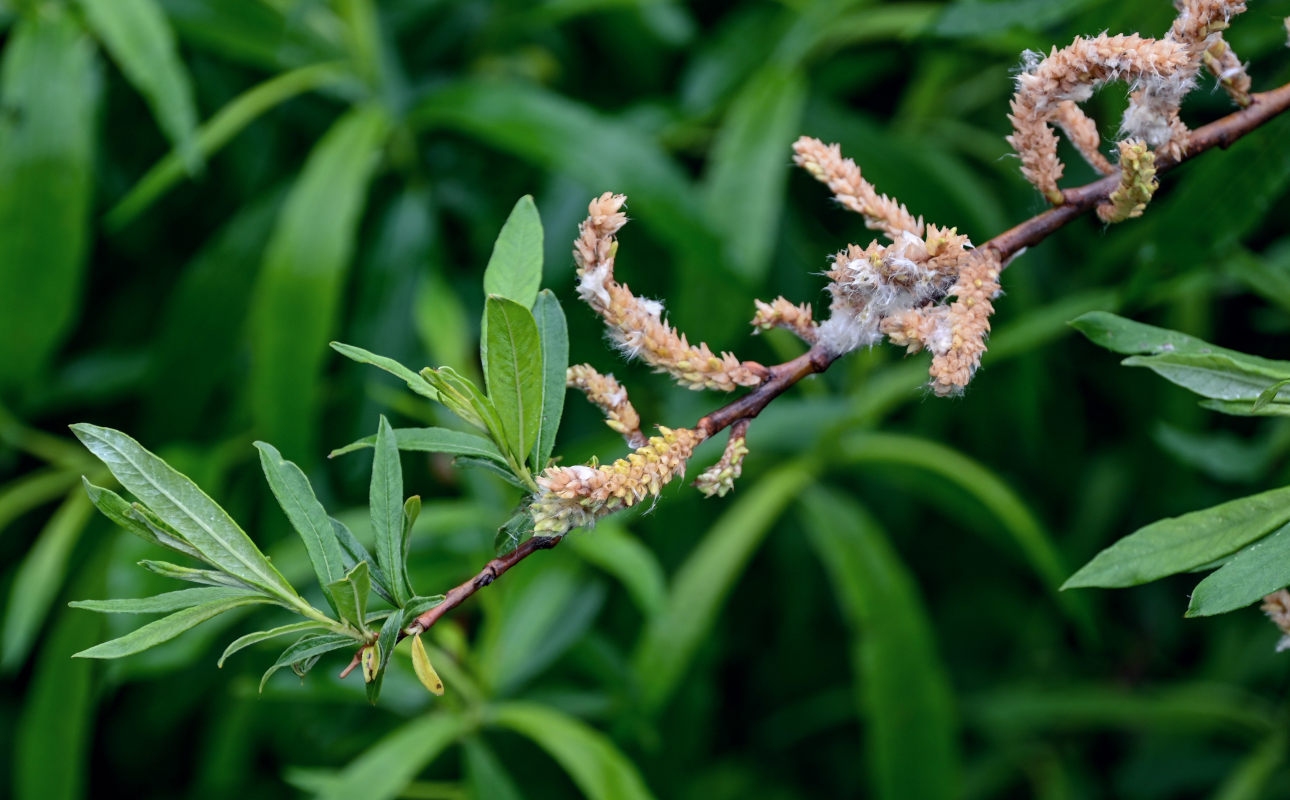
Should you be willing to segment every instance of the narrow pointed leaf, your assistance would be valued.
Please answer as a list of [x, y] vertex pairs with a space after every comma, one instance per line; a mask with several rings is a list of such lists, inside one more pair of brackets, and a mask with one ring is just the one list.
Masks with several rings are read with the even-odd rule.
[[184, 65], [178, 54], [174, 35], [161, 9], [154, 0], [79, 0], [90, 26], [124, 75], [148, 102], [160, 127], [175, 147], [189, 172], [196, 173], [202, 168], [202, 156], [195, 143], [196, 115], [192, 83]]
[[110, 659], [132, 655], [170, 640], [200, 623], [229, 610], [248, 605], [272, 603], [273, 599], [260, 595], [244, 595], [219, 600], [188, 608], [148, 624], [124, 636], [74, 654], [74, 657]]
[[[393, 430], [398, 449], [402, 451], [435, 452], [489, 459], [493, 460], [504, 466], [506, 462], [503, 454], [489, 439], [476, 434], [437, 427], [420, 428], [398, 428]], [[370, 435], [331, 452], [329, 458], [374, 446], [376, 435]]]
[[377, 648], [375, 652], [379, 658], [374, 666], [375, 672], [371, 680], [366, 683], [366, 694], [370, 703], [375, 704], [379, 696], [383, 682], [384, 675], [397, 642], [399, 633], [402, 628], [402, 614], [395, 612], [388, 616], [383, 624], [376, 644]]
[[1096, 587], [1108, 588], [1133, 586], [1205, 565], [1258, 539], [1290, 521], [1290, 486], [1238, 499], [1176, 517], [1163, 519], [1146, 526], [1123, 538], [1101, 552], [1066, 581], [1063, 588]]
[[330, 342], [332, 349], [356, 362], [377, 367], [405, 381], [409, 389], [432, 400], [440, 401], [439, 394], [422, 375], [404, 366], [393, 359], [375, 354], [358, 347], [338, 342]]
[[88, 218], [92, 194], [100, 84], [93, 42], [62, 5], [49, 5], [25, 16], [7, 37], [0, 66], [0, 99], [6, 111], [0, 121], [0, 315], [6, 335], [0, 338], [0, 386], [30, 387], [78, 318], [86, 250], [89, 239]]
[[357, 649], [362, 642], [351, 636], [329, 633], [307, 635], [288, 647], [262, 676], [259, 686], [260, 694], [270, 677], [282, 668], [305, 662], [327, 653], [346, 648]]
[[1236, 358], [1221, 354], [1193, 354], [1165, 353], [1153, 356], [1132, 356], [1121, 362], [1126, 366], [1140, 366], [1150, 369], [1171, 382], [1188, 389], [1206, 398], [1225, 401], [1242, 400], [1255, 402], [1271, 384], [1290, 378], [1290, 361], [1280, 368], [1273, 369], [1243, 358]]
[[262, 468], [270, 487], [294, 528], [301, 536], [319, 581], [324, 586], [342, 579], [345, 575], [342, 552], [327, 512], [318, 500], [307, 477], [296, 464], [283, 458], [276, 448], [264, 442], [255, 442], [260, 454]]
[[495, 242], [483, 279], [484, 293], [508, 298], [527, 308], [531, 308], [537, 296], [542, 277], [543, 257], [543, 230], [537, 209], [531, 196], [525, 194], [515, 205]]
[[410, 552], [412, 528], [421, 512], [421, 500], [419, 495], [414, 495], [406, 499], [403, 506], [403, 521], [401, 535], [401, 552], [404, 571], [404, 583], [408, 588], [409, 597], [415, 596], [416, 592], [412, 589], [407, 572], [407, 564]]
[[1082, 315], [1069, 323], [1096, 344], [1118, 353], [1133, 355], [1219, 355], [1241, 360], [1255, 368], [1275, 371], [1290, 368], [1290, 362], [1267, 359], [1224, 348], [1180, 332], [1133, 321], [1108, 312], [1094, 311]]
[[221, 669], [226, 659], [237, 652], [255, 644], [281, 636], [324, 628], [321, 623], [310, 620], [306, 620], [271, 629], [247, 634], [232, 641], [219, 658], [217, 666]]
[[69, 607], [107, 613], [162, 613], [180, 610], [220, 600], [240, 597], [261, 596], [243, 589], [228, 587], [213, 587], [179, 590], [141, 598], [71, 601]]
[[403, 605], [411, 594], [404, 579], [404, 560], [402, 555], [403, 505], [403, 481], [398, 449], [392, 430], [387, 420], [382, 416], [379, 423], [369, 495], [371, 518], [375, 541], [377, 563], [391, 582], [391, 588], [399, 606]]
[[536, 323], [531, 312], [520, 304], [500, 296], [491, 296], [486, 300], [485, 317], [488, 322], [486, 335], [487, 347], [485, 370], [489, 397], [499, 415], [509, 451], [520, 461], [528, 455], [537, 439], [543, 405], [542, 398], [544, 377], [541, 346]]
[[386, 574], [377, 566], [376, 560], [366, 548], [343, 523], [333, 518], [331, 522], [337, 539], [346, 555], [346, 567], [351, 569], [361, 562], [367, 562], [372, 589], [384, 600], [392, 605], [397, 605]]
[[370, 182], [386, 137], [388, 121], [382, 109], [366, 106], [353, 109], [335, 123], [312, 150], [287, 199], [270, 240], [254, 291], [249, 322], [253, 350], [248, 385], [251, 413], [257, 431], [291, 457], [315, 453], [316, 418], [320, 405], [320, 377], [327, 354], [321, 346], [334, 335], [343, 291]]
[[152, 572], [167, 577], [190, 582], [214, 586], [221, 586], [252, 590], [258, 589], [222, 571], [186, 567], [168, 562], [152, 560], [141, 560], [138, 564]]
[[1290, 523], [1241, 550], [1221, 567], [1201, 581], [1192, 592], [1187, 616], [1192, 617], [1226, 613], [1252, 604], [1266, 595], [1290, 585]]
[[368, 562], [362, 561], [357, 564], [340, 580], [327, 584], [326, 590], [342, 620], [348, 621], [361, 631], [366, 631], [365, 619], [367, 602], [371, 589], [371, 583]]
[[207, 560], [243, 580], [290, 601], [301, 602], [294, 589], [226, 512], [189, 479], [121, 432], [82, 423], [71, 427], [85, 445], [106, 464], [118, 481], [197, 549]]
[[537, 439], [530, 463], [535, 472], [544, 469], [553, 451], [556, 437], [562, 417], [566, 392], [566, 375], [569, 357], [569, 341], [566, 320], [558, 299], [548, 290], [543, 290], [539, 294], [533, 309], [542, 349], [542, 408]]
[[158, 533], [153, 526], [148, 524], [142, 506], [129, 503], [112, 491], [95, 485], [83, 477], [84, 486], [91, 502], [105, 516], [113, 522], [147, 542], [170, 549], [200, 560], [201, 556], [192, 546], [176, 537], [164, 532]]
[[412, 647], [412, 660], [415, 674], [424, 687], [434, 695], [441, 697], [444, 693], [444, 686], [441, 679], [431, 664], [420, 634], [413, 637]]
[[[1285, 379], [1276, 382], [1266, 388], [1259, 394], [1251, 408], [1251, 413], [1257, 413], [1271, 403], [1276, 402], [1279, 392], [1290, 384], [1290, 379]], [[1287, 398], [1285, 402], [1290, 402], [1290, 398]]]

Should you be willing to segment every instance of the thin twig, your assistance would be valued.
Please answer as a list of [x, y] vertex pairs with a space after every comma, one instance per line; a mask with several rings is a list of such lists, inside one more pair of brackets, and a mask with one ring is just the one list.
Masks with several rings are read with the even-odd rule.
[[[787, 362], [766, 368], [766, 379], [749, 393], [701, 418], [695, 425], [709, 438], [737, 422], [754, 418], [773, 400], [805, 377], [826, 371], [838, 357], [816, 344], [801, 355]], [[1064, 203], [1029, 219], [987, 241], [981, 246], [997, 251], [1004, 266], [1022, 250], [1038, 244], [1056, 231], [1102, 202], [1119, 184], [1118, 172], [1091, 183], [1062, 191]], [[1157, 161], [1157, 172], [1162, 173], [1214, 147], [1226, 147], [1290, 107], [1290, 83], [1271, 91], [1252, 94], [1249, 106], [1195, 130], [1190, 134], [1183, 157], [1174, 160], [1163, 154]], [[473, 577], [450, 590], [442, 603], [420, 615], [406, 630], [416, 633], [426, 630], [447, 613], [521, 561], [536, 552], [554, 547], [561, 541], [561, 537], [535, 537], [525, 541], [512, 551], [491, 560]], [[362, 649], [340, 676], [347, 676], [359, 663]]]

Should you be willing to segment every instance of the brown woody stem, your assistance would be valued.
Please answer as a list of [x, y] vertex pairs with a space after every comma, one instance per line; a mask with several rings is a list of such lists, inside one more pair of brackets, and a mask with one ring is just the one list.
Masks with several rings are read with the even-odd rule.
[[[765, 368], [765, 381], [746, 394], [700, 419], [695, 426], [709, 438], [737, 422], [754, 418], [773, 400], [805, 377], [826, 371], [838, 357], [817, 345], [791, 361]], [[1063, 226], [1096, 207], [1119, 185], [1118, 172], [1091, 183], [1062, 191], [1063, 203], [1033, 217], [994, 237], [981, 246], [996, 250], [1003, 265], [1024, 249], [1038, 244]], [[1190, 135], [1182, 159], [1171, 159], [1162, 154], [1156, 162], [1157, 173], [1162, 173], [1214, 147], [1226, 147], [1290, 107], [1290, 83], [1273, 90], [1250, 95], [1250, 105], [1193, 131]], [[444, 615], [533, 553], [555, 547], [561, 537], [535, 537], [525, 541], [512, 551], [489, 561], [479, 573], [449, 591], [441, 604], [420, 615], [408, 629], [419, 632], [428, 629]], [[349, 666], [340, 674], [343, 678], [359, 664], [361, 649]]]

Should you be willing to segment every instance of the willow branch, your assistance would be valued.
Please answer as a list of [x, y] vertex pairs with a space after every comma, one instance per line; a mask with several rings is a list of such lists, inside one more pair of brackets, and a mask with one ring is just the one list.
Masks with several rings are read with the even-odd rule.
[[[795, 359], [768, 368], [764, 381], [745, 395], [701, 418], [694, 426], [709, 438], [737, 422], [754, 418], [777, 397], [806, 377], [826, 371], [839, 357], [816, 344]], [[981, 247], [993, 249], [1004, 265], [1026, 248], [1036, 245], [1070, 222], [1093, 209], [1118, 187], [1118, 172], [1083, 186], [1062, 191], [1062, 204], [1030, 218], [984, 243]], [[1157, 173], [1163, 173], [1214, 147], [1224, 148], [1290, 108], [1290, 83], [1268, 92], [1252, 94], [1250, 105], [1191, 132], [1182, 155], [1174, 159], [1163, 153], [1157, 163]], [[555, 547], [563, 537], [533, 537], [508, 553], [491, 560], [474, 576], [450, 590], [442, 603], [418, 616], [400, 637], [427, 630], [446, 614], [520, 562], [537, 552]], [[342, 678], [357, 666], [360, 655], [356, 654], [353, 661], [342, 673]]]

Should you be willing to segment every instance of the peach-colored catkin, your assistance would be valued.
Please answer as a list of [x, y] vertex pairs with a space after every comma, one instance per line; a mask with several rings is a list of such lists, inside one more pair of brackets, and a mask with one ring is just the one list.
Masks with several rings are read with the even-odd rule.
[[1100, 220], [1109, 223], [1116, 223], [1141, 215], [1158, 187], [1155, 165], [1155, 156], [1142, 141], [1129, 139], [1118, 143], [1120, 158], [1120, 182], [1116, 189], [1112, 191], [1106, 202], [1099, 204], [1097, 211]]
[[842, 158], [839, 144], [827, 145], [815, 138], [803, 136], [794, 143], [794, 162], [828, 187], [840, 204], [864, 217], [867, 228], [881, 231], [893, 242], [905, 231], [921, 237], [924, 229], [922, 217], [915, 218], [904, 205], [892, 198], [878, 193], [874, 187], [862, 177], [860, 169], [851, 158]]
[[621, 209], [626, 199], [624, 195], [607, 192], [589, 203], [589, 217], [580, 225], [573, 252], [580, 280], [578, 293], [606, 322], [611, 338], [627, 356], [637, 356], [657, 370], [671, 375], [678, 383], [689, 388], [731, 391], [740, 386], [754, 386], [760, 384], [767, 373], [764, 367], [753, 362], [742, 362], [728, 351], [716, 356], [705, 343], [690, 345], [685, 336], [662, 320], [663, 306], [659, 302], [636, 297], [627, 286], [616, 282], [613, 271], [617, 247], [616, 233], [627, 221]]
[[683, 473], [694, 448], [706, 437], [699, 429], [671, 429], [660, 426], [658, 435], [649, 438], [648, 442], [622, 459], [597, 467], [586, 465], [547, 468], [536, 480], [540, 488], [530, 507], [537, 535], [562, 535], [570, 529], [592, 525], [598, 519], [618, 509], [632, 506], [651, 496], [657, 496], [665, 484]]
[[[1278, 651], [1290, 649], [1290, 591], [1282, 589], [1265, 596], [1261, 608], [1270, 620], [1276, 625], [1283, 635], [1277, 646]], [[1286, 25], [1290, 29], [1290, 22]]]
[[813, 319], [813, 312], [809, 303], [794, 304], [779, 295], [771, 303], [755, 300], [756, 313], [751, 323], [756, 333], [778, 327], [789, 330], [808, 343], [814, 343], [817, 337], [816, 324]]
[[1251, 80], [1245, 69], [1244, 65], [1221, 35], [1217, 34], [1209, 48], [1205, 51], [1202, 60], [1205, 67], [1215, 77], [1222, 88], [1237, 105], [1243, 108], [1249, 106], [1251, 102], [1250, 94]]
[[646, 439], [640, 430], [640, 417], [628, 398], [626, 389], [611, 374], [603, 375], [588, 364], [580, 364], [567, 367], [566, 382], [568, 387], [578, 389], [605, 414], [607, 426], [624, 436], [630, 446], [640, 447], [646, 444]]
[[1052, 51], [1049, 56], [1018, 76], [1018, 89], [1011, 102], [1013, 133], [1007, 140], [1021, 158], [1021, 173], [1053, 203], [1061, 204], [1062, 196], [1057, 184], [1063, 172], [1063, 166], [1057, 156], [1057, 138], [1048, 127], [1064, 101], [1080, 102], [1088, 98], [1096, 86], [1111, 80], [1136, 81], [1170, 75], [1187, 66], [1190, 58], [1186, 48], [1175, 41], [1147, 39], [1136, 34], [1111, 36], [1103, 34], [1092, 38], [1078, 38], [1066, 48]]
[[1058, 104], [1052, 120], [1065, 134], [1067, 138], [1094, 170], [1103, 175], [1110, 174], [1114, 169], [1108, 160], [1100, 151], [1100, 135], [1095, 121], [1090, 118], [1073, 101], [1067, 100]]

